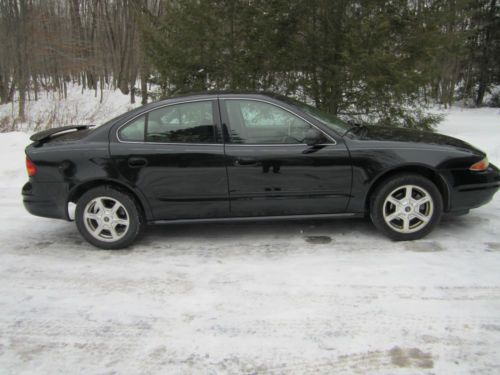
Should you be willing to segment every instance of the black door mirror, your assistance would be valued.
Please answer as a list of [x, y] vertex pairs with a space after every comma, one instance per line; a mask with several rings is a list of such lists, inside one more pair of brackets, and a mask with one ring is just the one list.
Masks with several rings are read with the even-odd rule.
[[304, 140], [304, 141], [308, 146], [312, 146], [321, 143], [322, 137], [320, 132], [315, 129], [311, 128], [312, 129], [307, 130]]

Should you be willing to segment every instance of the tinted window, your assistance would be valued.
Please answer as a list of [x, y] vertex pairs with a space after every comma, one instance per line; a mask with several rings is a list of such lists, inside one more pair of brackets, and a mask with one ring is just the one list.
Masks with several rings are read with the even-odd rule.
[[231, 131], [231, 138], [233, 143], [258, 144], [303, 144], [307, 131], [313, 127], [300, 118], [289, 112], [283, 109], [265, 102], [246, 100], [225, 100]]
[[215, 140], [215, 122], [213, 114], [212, 100], [172, 105], [154, 110], [138, 118], [120, 129], [119, 134], [120, 139], [124, 141], [144, 141], [145, 130], [146, 132], [146, 141], [151, 142], [174, 143], [213, 143]]
[[165, 107], [149, 112], [148, 116], [146, 140], [150, 142], [198, 143], [213, 143], [215, 140], [215, 124], [213, 112], [212, 101], [202, 101], [200, 102], [184, 103]]
[[294, 102], [295, 105], [308, 114], [340, 134], [344, 134], [351, 126], [337, 117], [333, 115], [306, 104], [299, 102]]
[[138, 141], [143, 142], [144, 138], [145, 116], [142, 116], [128, 124], [124, 127], [120, 129], [119, 134], [120, 139], [126, 141]]

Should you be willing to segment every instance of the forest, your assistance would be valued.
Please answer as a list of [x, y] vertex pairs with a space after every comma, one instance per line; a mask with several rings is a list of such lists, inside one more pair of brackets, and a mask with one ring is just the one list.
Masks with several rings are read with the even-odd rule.
[[23, 121], [27, 101], [37, 100], [41, 92], [57, 92], [64, 98], [69, 83], [80, 85], [82, 90], [93, 90], [96, 96], [102, 95], [103, 88], [112, 88], [130, 96], [131, 103], [151, 101], [184, 93], [212, 90], [236, 90], [269, 91], [294, 97], [336, 115], [364, 123], [430, 129], [440, 118], [425, 111], [432, 105], [448, 106], [458, 102], [466, 106], [500, 105], [499, 93], [492, 90], [500, 84], [500, 5], [497, 0], [21, 0], [0, 0], [0, 104], [15, 103], [18, 121]]

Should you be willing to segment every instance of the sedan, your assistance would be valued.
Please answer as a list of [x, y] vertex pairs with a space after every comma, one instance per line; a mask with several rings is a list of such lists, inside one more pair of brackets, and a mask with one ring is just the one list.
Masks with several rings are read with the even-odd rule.
[[75, 221], [80, 234], [90, 243], [104, 249], [122, 248], [131, 245], [146, 224], [326, 218], [369, 217], [379, 230], [393, 240], [416, 240], [428, 234], [438, 223], [444, 213], [463, 214], [490, 201], [500, 186], [499, 168], [489, 163], [485, 153], [463, 141], [435, 133], [394, 128], [350, 124], [306, 104], [279, 95], [260, 93], [208, 93], [174, 98], [149, 104], [126, 113], [100, 126], [69, 126], [42, 131], [31, 136], [33, 143], [26, 148], [26, 164], [29, 180], [22, 189], [24, 205], [34, 215]]

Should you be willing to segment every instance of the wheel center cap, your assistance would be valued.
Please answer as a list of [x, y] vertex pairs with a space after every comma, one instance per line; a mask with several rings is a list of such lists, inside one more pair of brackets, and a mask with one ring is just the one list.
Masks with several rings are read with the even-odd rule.
[[406, 206], [408, 207], [405, 207], [405, 212], [409, 213], [410, 211], [411, 213], [411, 209], [412, 210], [410, 206]]
[[105, 217], [103, 218], [104, 222], [109, 222], [110, 221], [109, 217]]

